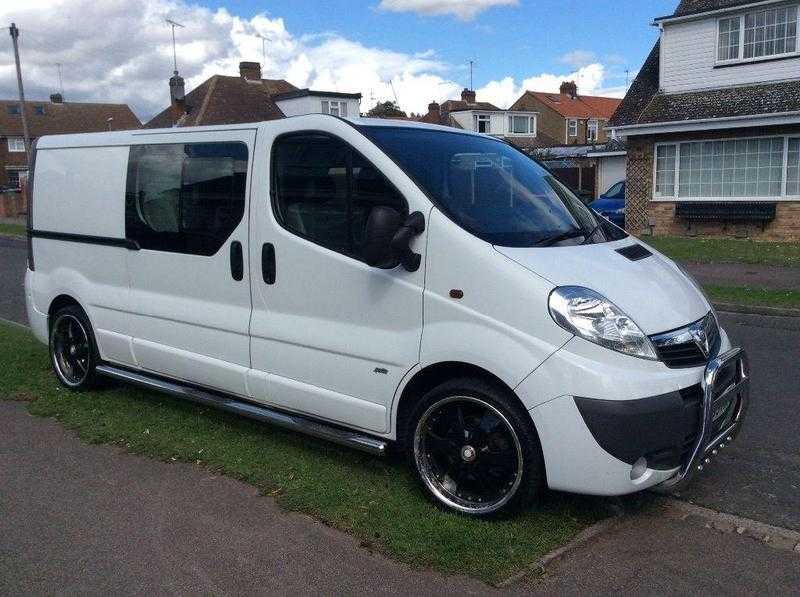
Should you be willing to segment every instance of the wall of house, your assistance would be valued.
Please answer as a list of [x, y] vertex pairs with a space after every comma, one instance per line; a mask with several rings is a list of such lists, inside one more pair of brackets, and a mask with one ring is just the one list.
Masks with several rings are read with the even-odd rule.
[[26, 166], [27, 162], [26, 152], [8, 152], [8, 141], [6, 137], [0, 137], [0, 186], [8, 185], [8, 174], [9, 166], [17, 166], [21, 167]]
[[661, 38], [660, 87], [667, 93], [685, 92], [713, 88], [760, 83], [790, 79], [797, 79], [800, 74], [800, 56], [778, 60], [720, 66], [716, 66], [717, 38], [717, 18], [708, 18], [699, 20], [665, 25]]
[[[530, 139], [534, 137], [527, 135], [510, 135], [508, 123], [509, 112], [505, 111], [488, 113], [486, 112], [468, 110], [467, 111], [450, 112], [450, 117], [460, 125], [464, 130], [475, 131], [475, 121], [474, 119], [476, 114], [488, 114], [490, 117], [490, 130], [489, 134], [493, 135], [508, 136], [511, 138], [521, 138]], [[528, 115], [537, 117], [537, 128], [538, 126], [538, 115], [530, 113]]]
[[[316, 113], [322, 113], [322, 106], [321, 102], [324, 100], [337, 101], [343, 101], [344, 98], [328, 98], [316, 96], [305, 96], [301, 97], [283, 100], [276, 102], [278, 106], [286, 117]], [[360, 100], [356, 99], [344, 99], [347, 103], [347, 117], [358, 117], [360, 114]]]
[[555, 140], [559, 144], [566, 143], [566, 126], [565, 119], [556, 111], [533, 96], [524, 93], [511, 107], [512, 110], [517, 110], [538, 112], [538, 130], [540, 134]]
[[787, 127], [769, 127], [661, 135], [655, 136], [627, 137], [626, 189], [626, 228], [633, 234], [675, 235], [679, 236], [746, 237], [758, 240], [800, 242], [800, 201], [776, 200], [776, 218], [764, 226], [758, 223], [738, 224], [726, 224], [719, 222], [690, 223], [675, 217], [675, 201], [653, 201], [653, 190], [654, 148], [656, 143], [691, 141], [710, 139], [741, 138], [800, 133], [800, 126]]

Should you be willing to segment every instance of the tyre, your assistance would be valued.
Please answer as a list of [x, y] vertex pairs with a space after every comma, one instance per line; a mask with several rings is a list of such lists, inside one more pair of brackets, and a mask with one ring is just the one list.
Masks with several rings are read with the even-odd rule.
[[446, 382], [427, 392], [415, 407], [408, 420], [405, 436], [405, 445], [408, 460], [426, 494], [438, 505], [470, 516], [484, 517], [525, 508], [534, 501], [545, 481], [544, 466], [538, 436], [529, 415], [509, 392], [479, 379], [460, 379]]
[[96, 345], [89, 320], [82, 309], [74, 304], [58, 310], [52, 317], [49, 339], [49, 350], [53, 369], [60, 383], [69, 389], [75, 391], [82, 391], [94, 387], [96, 382], [95, 367], [98, 361]]

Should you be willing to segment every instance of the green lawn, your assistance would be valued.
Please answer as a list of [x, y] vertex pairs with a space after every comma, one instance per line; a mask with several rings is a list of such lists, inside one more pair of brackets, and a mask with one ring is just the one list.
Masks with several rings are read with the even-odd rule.
[[30, 400], [29, 410], [33, 415], [54, 417], [92, 443], [116, 443], [131, 452], [166, 460], [189, 461], [250, 483], [288, 509], [304, 512], [360, 538], [363, 544], [413, 566], [432, 567], [448, 573], [464, 573], [489, 582], [498, 582], [536, 560], [603, 516], [603, 500], [547, 495], [539, 508], [514, 517], [491, 521], [477, 521], [439, 510], [425, 500], [399, 458], [380, 459], [143, 390], [120, 386], [78, 395], [61, 388], [50, 371], [46, 348], [35, 341], [27, 330], [0, 324], [0, 397]]
[[703, 285], [711, 300], [715, 302], [754, 306], [761, 306], [800, 309], [800, 291], [788, 290], [772, 290], [760, 288], [742, 287], [733, 287], [714, 285]]
[[643, 238], [644, 241], [666, 255], [681, 262], [710, 263], [737, 263], [790, 266], [800, 267], [800, 243], [773, 243], [734, 239], [712, 239], [657, 236]]
[[7, 235], [24, 236], [26, 235], [26, 228], [24, 225], [5, 223], [0, 223], [0, 235], [5, 234]]

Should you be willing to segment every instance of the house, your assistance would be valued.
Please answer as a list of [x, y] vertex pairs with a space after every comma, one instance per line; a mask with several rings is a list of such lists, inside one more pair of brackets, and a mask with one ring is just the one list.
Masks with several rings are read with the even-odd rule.
[[[56, 93], [50, 96], [50, 100], [26, 100], [24, 109], [31, 142], [44, 135], [106, 131], [139, 128], [142, 124], [126, 104], [64, 102], [61, 94]], [[21, 179], [27, 177], [28, 165], [23, 135], [22, 110], [19, 100], [0, 100], [0, 187], [19, 187]]]
[[627, 226], [633, 233], [724, 235], [746, 236], [767, 240], [800, 240], [800, 36], [798, 0], [682, 0], [672, 15], [655, 18], [652, 24], [660, 29], [660, 37], [609, 125], [616, 135], [625, 137], [628, 146], [626, 205]]
[[355, 93], [324, 92], [298, 88], [283, 79], [262, 79], [260, 62], [241, 62], [239, 66], [240, 76], [213, 75], [186, 95], [183, 80], [176, 71], [169, 81], [170, 95], [170, 106], [146, 123], [144, 128], [161, 128], [177, 126], [192, 126], [254, 122], [278, 119], [299, 114], [318, 113], [327, 113], [339, 116], [359, 116], [361, 94]]
[[428, 113], [420, 117], [420, 121], [432, 124], [438, 124], [501, 137], [521, 147], [531, 147], [538, 146], [543, 142], [538, 133], [538, 113], [530, 110], [504, 110], [488, 102], [477, 102], [475, 90], [463, 89], [460, 100], [448, 100], [440, 104], [433, 102], [429, 105]]
[[539, 115], [539, 129], [543, 136], [552, 140], [551, 145], [589, 145], [606, 143], [607, 138], [606, 125], [622, 101], [616, 98], [579, 95], [576, 83], [571, 81], [561, 83], [559, 93], [527, 91], [511, 106], [511, 110], [532, 111]]

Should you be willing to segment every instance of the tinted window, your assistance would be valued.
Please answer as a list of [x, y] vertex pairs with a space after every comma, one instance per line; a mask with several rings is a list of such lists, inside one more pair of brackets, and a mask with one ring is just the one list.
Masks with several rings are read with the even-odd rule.
[[138, 242], [143, 249], [149, 249], [203, 255], [213, 255], [219, 250], [242, 219], [244, 211], [247, 162], [247, 147], [241, 143], [198, 143], [194, 144], [166, 144], [131, 146], [129, 157], [126, 196], [126, 237]]
[[363, 126], [359, 129], [402, 166], [444, 213], [469, 232], [493, 244], [518, 247], [573, 242], [601, 242], [625, 237], [623, 233], [597, 216], [545, 169], [523, 153], [501, 141], [481, 136], [413, 128]]
[[340, 139], [321, 134], [303, 134], [280, 137], [275, 143], [273, 149], [272, 184], [275, 214], [280, 223], [292, 232], [332, 250], [360, 259], [366, 221], [373, 207], [379, 205], [392, 207], [403, 213], [408, 212], [405, 200], [381, 173], [361, 155]]

